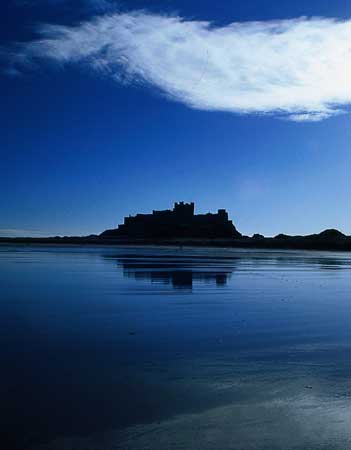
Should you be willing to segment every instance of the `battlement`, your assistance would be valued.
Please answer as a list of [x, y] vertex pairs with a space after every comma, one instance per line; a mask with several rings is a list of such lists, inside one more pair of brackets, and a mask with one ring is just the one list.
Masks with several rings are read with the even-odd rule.
[[178, 215], [181, 216], [187, 216], [189, 217], [194, 215], [195, 205], [194, 207], [194, 202], [189, 203], [179, 202], [175, 202], [174, 205], [173, 212]]

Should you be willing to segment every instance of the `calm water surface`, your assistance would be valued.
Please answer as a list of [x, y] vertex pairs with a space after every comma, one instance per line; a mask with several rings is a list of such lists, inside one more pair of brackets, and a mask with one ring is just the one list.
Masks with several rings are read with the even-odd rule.
[[351, 254], [347, 253], [175, 248], [0, 246], [1, 412], [1, 448], [31, 450], [213, 450], [326, 450], [351, 449]]

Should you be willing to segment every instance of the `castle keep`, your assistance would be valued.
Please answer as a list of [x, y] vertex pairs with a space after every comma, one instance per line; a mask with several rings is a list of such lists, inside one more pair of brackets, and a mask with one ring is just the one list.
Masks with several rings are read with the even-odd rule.
[[117, 229], [107, 230], [100, 236], [107, 237], [114, 236], [144, 238], [170, 238], [174, 237], [195, 238], [232, 238], [241, 237], [241, 235], [236, 229], [231, 220], [228, 219], [228, 214], [225, 209], [219, 209], [217, 213], [195, 214], [194, 202], [190, 203], [179, 202], [174, 204], [174, 208], [171, 210], [153, 211], [152, 214], [138, 214], [134, 216], [125, 217], [124, 224], [119, 225]]

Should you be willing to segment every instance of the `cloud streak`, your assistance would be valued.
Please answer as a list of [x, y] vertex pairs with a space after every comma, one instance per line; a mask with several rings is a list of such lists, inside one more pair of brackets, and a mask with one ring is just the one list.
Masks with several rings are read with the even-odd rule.
[[52, 235], [54, 234], [52, 233], [44, 232], [39, 230], [27, 229], [23, 229], [3, 228], [1, 229], [0, 230], [0, 237], [46, 237]]
[[322, 120], [331, 116], [346, 112], [351, 101], [351, 20], [341, 21], [330, 18], [303, 18], [270, 22], [251, 22], [233, 23], [220, 27], [204, 21], [186, 20], [177, 16], [167, 16], [139, 11], [98, 16], [76, 26], [44, 25], [40, 27], [38, 40], [14, 46], [10, 51], [8, 72], [22, 71], [24, 66], [32, 66], [43, 61], [52, 61], [60, 65], [80, 64], [99, 73], [112, 78], [119, 83], [140, 84], [155, 87], [171, 99], [200, 110], [221, 111], [243, 114], [271, 114], [298, 122]]
[[[74, 8], [79, 8], [83, 7], [91, 11], [95, 11], [99, 12], [111, 10], [116, 7], [117, 1], [115, 0], [75, 0]], [[66, 4], [73, 3], [69, 0], [15, 0], [18, 5], [31, 6], [29, 7], [40, 5], [61, 6], [66, 3]]]

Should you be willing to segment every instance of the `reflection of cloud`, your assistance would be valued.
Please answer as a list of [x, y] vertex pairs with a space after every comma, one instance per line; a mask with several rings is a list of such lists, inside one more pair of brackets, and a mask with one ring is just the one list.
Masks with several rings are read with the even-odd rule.
[[[140, 450], [146, 449], [159, 450], [175, 448], [197, 450], [231, 449], [244, 450], [279, 450], [283, 449], [306, 450], [307, 448], [349, 450], [349, 443], [351, 436], [349, 425], [350, 417], [348, 402], [344, 400], [327, 398], [323, 393], [305, 389], [298, 383], [285, 383], [285, 392], [282, 384], [270, 385], [263, 381], [259, 387], [272, 398], [255, 400], [254, 398], [208, 409], [199, 413], [181, 414], [175, 417], [156, 423], [134, 425], [122, 430], [110, 431], [102, 434], [84, 438], [75, 437], [59, 439], [48, 445], [40, 447], [40, 450], [69, 450], [73, 448], [77, 450]], [[294, 389], [286, 395], [288, 388]]]
[[199, 414], [182, 415], [161, 424], [160, 428], [155, 429], [155, 424], [147, 425], [139, 425], [128, 430], [126, 439], [120, 443], [120, 448], [137, 450], [149, 447], [155, 450], [161, 450], [165, 448], [190, 448], [194, 450], [230, 449], [245, 450], [284, 449], [329, 448], [348, 449], [349, 423], [349, 413], [341, 402], [336, 402], [330, 407], [325, 407], [319, 398], [302, 396], [288, 401], [276, 401], [250, 404], [230, 405], [214, 408]]
[[[77, 26], [44, 25], [40, 29], [40, 39], [15, 47], [10, 57], [13, 68], [29, 65], [40, 59], [53, 61], [61, 65], [68, 63], [79, 63], [120, 83], [146, 83], [159, 89], [173, 99], [197, 109], [216, 111], [227, 111], [244, 114], [253, 113], [273, 113], [297, 122], [308, 121], [318, 121], [343, 112], [351, 102], [351, 56], [350, 52], [351, 30], [351, 21], [340, 21], [330, 18], [301, 18], [290, 20], [232, 23], [222, 27], [216, 27], [205, 21], [186, 20], [182, 17], [154, 14], [140, 11], [99, 16]], [[102, 0], [90, 0], [100, 6], [107, 3]]]

